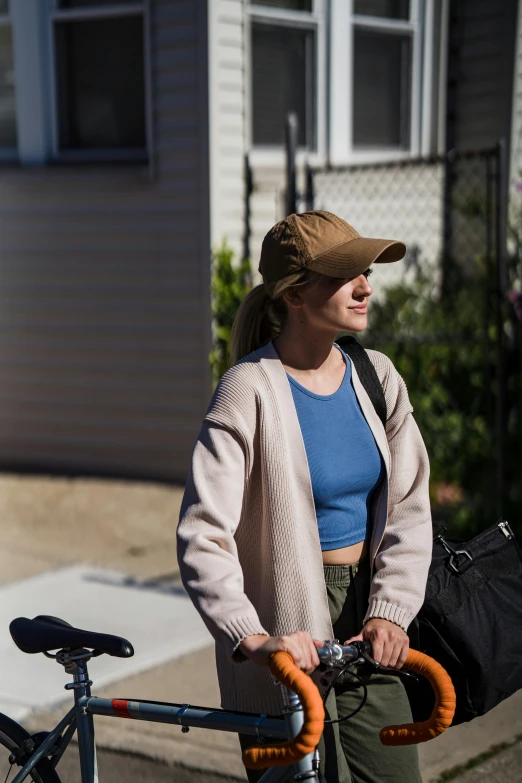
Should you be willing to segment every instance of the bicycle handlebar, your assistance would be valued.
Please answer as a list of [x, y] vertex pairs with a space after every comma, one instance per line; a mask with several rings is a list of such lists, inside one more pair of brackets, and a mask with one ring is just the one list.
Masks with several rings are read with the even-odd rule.
[[[261, 769], [277, 766], [285, 766], [295, 763], [314, 751], [318, 743], [324, 727], [324, 708], [321, 696], [316, 685], [303, 671], [296, 667], [290, 654], [285, 652], [277, 652], [271, 656], [269, 666], [270, 670], [277, 680], [296, 693], [301, 702], [304, 720], [302, 728], [293, 740], [277, 745], [248, 748], [243, 753], [243, 762], [248, 769]], [[410, 649], [405, 666], [410, 670], [428, 679], [435, 693], [436, 703], [431, 716], [427, 721], [386, 727], [381, 730], [380, 737], [382, 744], [392, 746], [415, 744], [429, 740], [437, 736], [450, 726], [455, 712], [456, 700], [455, 691], [450, 677], [440, 664], [425, 654]], [[342, 658], [339, 662], [345, 664], [351, 660], [356, 660], [358, 651], [353, 645], [342, 647]], [[331, 657], [331, 649], [323, 648], [318, 651], [320, 658]]]
[[437, 661], [418, 651], [410, 649], [405, 665], [409, 670], [426, 678], [430, 683], [435, 694], [436, 702], [432, 714], [428, 720], [422, 722], [390, 726], [383, 728], [380, 733], [381, 744], [391, 746], [409, 745], [427, 741], [439, 735], [451, 725], [456, 707], [456, 696], [453, 684], [445, 669]]

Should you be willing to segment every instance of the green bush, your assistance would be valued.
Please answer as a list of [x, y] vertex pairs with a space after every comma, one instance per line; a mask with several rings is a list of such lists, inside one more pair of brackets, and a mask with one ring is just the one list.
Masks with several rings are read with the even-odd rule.
[[211, 290], [212, 300], [213, 334], [213, 345], [210, 360], [214, 382], [216, 385], [229, 366], [230, 360], [230, 334], [235, 315], [240, 304], [252, 287], [252, 277], [250, 260], [246, 259], [238, 263], [234, 263], [234, 254], [231, 248], [224, 241], [221, 246], [213, 255]]

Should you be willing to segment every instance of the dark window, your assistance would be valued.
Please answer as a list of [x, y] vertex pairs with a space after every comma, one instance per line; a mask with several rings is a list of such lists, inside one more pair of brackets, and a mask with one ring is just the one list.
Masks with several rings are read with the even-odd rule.
[[0, 0], [0, 14], [5, 14], [9, 13], [9, 0]]
[[355, 0], [354, 5], [354, 13], [356, 14], [395, 19], [408, 20], [410, 15], [409, 0]]
[[281, 146], [284, 142], [284, 132], [287, 113], [296, 112], [299, 124], [298, 145], [311, 149], [315, 148], [315, 127], [316, 123], [315, 96], [315, 31], [253, 22], [252, 27], [252, 51], [253, 143], [258, 146]]
[[56, 27], [56, 47], [59, 127], [59, 144], [61, 149], [144, 148], [146, 143], [143, 24], [142, 15], [100, 19], [57, 22]]
[[13, 58], [12, 36], [10, 25], [1, 25], [0, 30], [0, 147], [16, 148], [17, 140], [16, 115]]
[[250, 3], [255, 5], [275, 7], [285, 9], [305, 11], [311, 12], [313, 9], [313, 4], [312, 0], [250, 0]]
[[355, 147], [388, 147], [409, 148], [410, 142], [411, 70], [411, 40], [409, 36], [368, 31], [355, 28], [354, 33], [354, 103], [353, 142]]

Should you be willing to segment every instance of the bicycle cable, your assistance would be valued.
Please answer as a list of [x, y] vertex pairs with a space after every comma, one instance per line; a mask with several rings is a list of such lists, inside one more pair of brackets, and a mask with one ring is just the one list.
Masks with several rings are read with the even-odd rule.
[[[357, 708], [347, 715], [341, 717], [336, 719], [329, 719], [324, 721], [325, 725], [329, 724], [330, 725], [343, 722], [353, 717], [363, 708], [366, 703], [368, 694], [367, 686], [359, 675], [354, 672], [351, 672], [352, 676], [358, 680], [359, 684], [357, 687], [362, 687], [364, 691], [362, 699]], [[326, 701], [335, 683], [353, 664], [351, 663], [339, 670], [339, 671], [329, 684], [325, 692], [323, 699], [323, 704], [326, 705]]]

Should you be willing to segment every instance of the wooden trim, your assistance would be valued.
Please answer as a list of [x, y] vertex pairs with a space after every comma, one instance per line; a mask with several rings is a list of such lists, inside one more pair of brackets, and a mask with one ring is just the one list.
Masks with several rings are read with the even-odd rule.
[[211, 53], [209, 49], [209, 19], [211, 12], [208, 6], [213, 0], [197, 3], [196, 19], [198, 77], [198, 100], [200, 116], [200, 154], [199, 158], [201, 230], [199, 234], [200, 244], [200, 257], [202, 348], [201, 363], [202, 361], [201, 406], [202, 416], [208, 404], [212, 390], [212, 375], [209, 357], [212, 346], [211, 281], [211, 224], [210, 133], [210, 99], [209, 95], [210, 79]]
[[353, 0], [331, 0], [330, 37], [330, 67], [329, 80], [330, 90], [329, 99], [330, 121], [329, 160], [334, 165], [346, 162], [352, 147], [353, 91], [353, 28], [351, 23], [353, 8]]

